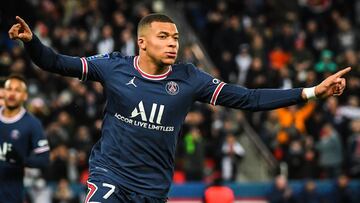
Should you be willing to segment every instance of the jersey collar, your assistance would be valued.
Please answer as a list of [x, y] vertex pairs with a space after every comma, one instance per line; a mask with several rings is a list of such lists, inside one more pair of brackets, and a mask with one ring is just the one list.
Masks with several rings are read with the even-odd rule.
[[141, 75], [143, 77], [150, 80], [162, 80], [166, 78], [171, 72], [172, 70], [172, 66], [170, 66], [166, 72], [162, 74], [158, 75], [154, 75], [146, 73], [142, 70], [141, 69], [139, 65], [139, 58], [140, 58], [139, 56], [135, 56], [134, 59], [134, 67]]
[[11, 124], [9, 123], [14, 123], [21, 119], [24, 115], [26, 112], [25, 108], [23, 106], [21, 109], [16, 115], [10, 118], [4, 117], [3, 114], [4, 107], [0, 108], [0, 121], [4, 123]]

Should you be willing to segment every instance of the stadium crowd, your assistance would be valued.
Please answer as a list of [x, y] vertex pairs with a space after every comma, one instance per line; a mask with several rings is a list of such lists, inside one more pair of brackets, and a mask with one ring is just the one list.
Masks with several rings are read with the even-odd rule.
[[[220, 0], [205, 1], [188, 0], [182, 2], [185, 6], [187, 18], [215, 63], [216, 67], [212, 73], [226, 82], [236, 83], [251, 88], [280, 88], [307, 87], [313, 86], [330, 74], [343, 67], [351, 66], [353, 70], [348, 77], [347, 91], [340, 97], [333, 97], [323, 101], [317, 100], [299, 105], [267, 112], [245, 112], [237, 111], [229, 115], [229, 109], [196, 104], [187, 116], [179, 144], [176, 170], [182, 173], [176, 173], [176, 181], [201, 181], [210, 182], [218, 171], [226, 181], [236, 181], [236, 166], [245, 153], [237, 139], [243, 132], [241, 124], [246, 117], [278, 161], [288, 163], [290, 179], [318, 179], [335, 178], [343, 174], [357, 179], [360, 175], [360, 86], [359, 47], [360, 1], [353, 0], [311, 1], [262, 0], [252, 1]], [[5, 77], [12, 73], [24, 74], [28, 81], [30, 99], [26, 108], [42, 121], [51, 147], [51, 165], [42, 171], [32, 170], [27, 171], [28, 182], [32, 198], [41, 198], [52, 192], [45, 189], [45, 183], [53, 183], [57, 189], [53, 196], [53, 202], [78, 202], [80, 197], [70, 187], [71, 183], [86, 183], [88, 165], [87, 161], [92, 145], [99, 139], [103, 106], [102, 86], [98, 83], [83, 83], [76, 79], [64, 78], [42, 71], [30, 62], [21, 45], [8, 39], [7, 32], [10, 24], [14, 22], [15, 15], [20, 15], [29, 22], [35, 33], [43, 43], [50, 46], [60, 53], [79, 56], [88, 56], [118, 51], [126, 55], [133, 55], [137, 54], [136, 41], [136, 25], [142, 17], [152, 12], [151, 1], [136, 2], [127, 0], [64, 0], [60, 1], [44, 0], [24, 0], [24, 4], [18, 5], [9, 2], [9, 8], [1, 12], [0, 33], [0, 76]], [[182, 50], [179, 61], [192, 62], [202, 67], [186, 45]]]
[[202, 37], [204, 44], [216, 65], [218, 75], [225, 81], [239, 84], [251, 88], [282, 88], [309, 87], [316, 84], [328, 75], [343, 67], [352, 66], [353, 70], [348, 78], [347, 91], [340, 97], [333, 97], [323, 101], [318, 100], [299, 105], [267, 112], [253, 113], [245, 112], [246, 117], [258, 132], [277, 160], [286, 162], [289, 167], [289, 179], [318, 178], [333, 178], [345, 173], [353, 177], [359, 177], [360, 140], [359, 133], [360, 121], [359, 90], [360, 86], [359, 47], [359, 1], [283, 1], [276, 1], [211, 1], [211, 3], [203, 1], [193, 1], [185, 5], [187, 12], [187, 17], [197, 32]]

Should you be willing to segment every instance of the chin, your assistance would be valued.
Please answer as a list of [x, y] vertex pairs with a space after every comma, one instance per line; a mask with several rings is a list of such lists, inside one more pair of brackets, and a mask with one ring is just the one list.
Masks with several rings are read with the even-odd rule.
[[173, 58], [169, 58], [162, 60], [162, 63], [165, 65], [173, 65], [175, 63], [176, 59], [177, 58], [171, 59]]
[[20, 107], [19, 105], [15, 104], [5, 104], [8, 109], [13, 110], [14, 110]]

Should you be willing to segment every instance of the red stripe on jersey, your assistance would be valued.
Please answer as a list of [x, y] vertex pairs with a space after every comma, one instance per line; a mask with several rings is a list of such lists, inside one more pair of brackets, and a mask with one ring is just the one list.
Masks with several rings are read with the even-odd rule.
[[87, 195], [86, 196], [85, 203], [88, 203], [90, 199], [95, 193], [97, 189], [97, 186], [94, 184], [88, 181], [87, 182], [87, 186], [89, 190]]
[[154, 75], [146, 73], [142, 70], [141, 69], [139, 66], [139, 58], [140, 58], [139, 56], [135, 56], [134, 59], [134, 66], [135, 68], [144, 78], [152, 80], [160, 80], [164, 79], [171, 73], [172, 69], [171, 65], [166, 72], [162, 74], [158, 75]]
[[82, 75], [81, 79], [82, 81], [86, 81], [87, 77], [88, 69], [88, 65], [86, 60], [83, 56], [83, 58], [81, 58], [82, 66]]
[[217, 98], [219, 94], [223, 87], [226, 83], [222, 82], [216, 87], [216, 88], [214, 92], [210, 101], [210, 104], [215, 106], [216, 104]]

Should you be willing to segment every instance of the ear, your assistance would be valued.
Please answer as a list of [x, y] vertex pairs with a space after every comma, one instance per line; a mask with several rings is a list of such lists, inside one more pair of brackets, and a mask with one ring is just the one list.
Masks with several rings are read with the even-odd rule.
[[144, 37], [139, 37], [138, 39], [138, 43], [139, 49], [144, 50], [146, 50], [146, 41]]
[[26, 92], [24, 96], [24, 102], [28, 100], [28, 93]]

